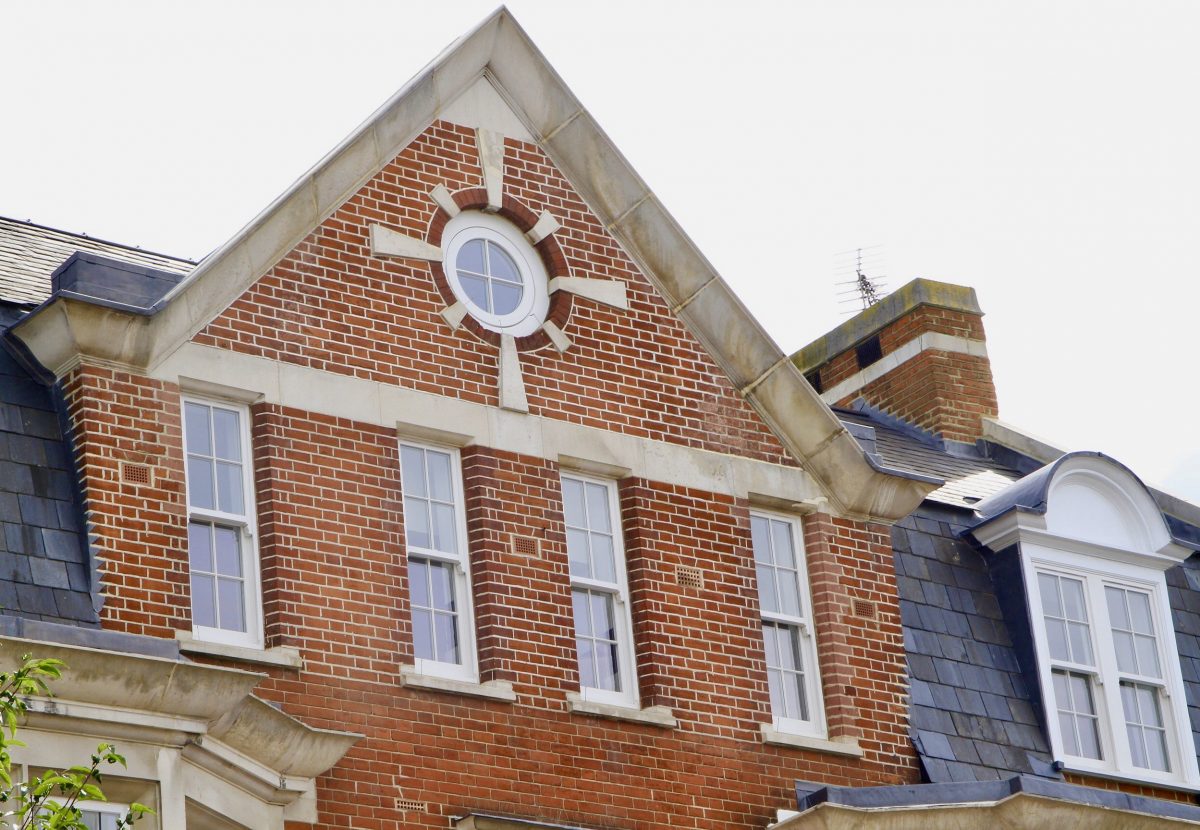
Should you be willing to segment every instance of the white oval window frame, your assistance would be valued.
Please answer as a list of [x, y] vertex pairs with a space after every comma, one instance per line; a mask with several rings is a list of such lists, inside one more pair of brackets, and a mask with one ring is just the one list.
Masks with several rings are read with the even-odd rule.
[[[443, 262], [442, 267], [454, 296], [483, 327], [494, 332], [522, 337], [535, 333], [545, 321], [549, 307], [548, 274], [540, 256], [517, 227], [503, 217], [478, 211], [463, 211], [446, 224], [442, 237]], [[499, 246], [514, 262], [520, 275], [524, 289], [521, 300], [512, 312], [502, 315], [491, 313], [477, 305], [467, 294], [460, 281], [456, 264], [458, 256], [463, 246], [476, 239], [483, 239]]]

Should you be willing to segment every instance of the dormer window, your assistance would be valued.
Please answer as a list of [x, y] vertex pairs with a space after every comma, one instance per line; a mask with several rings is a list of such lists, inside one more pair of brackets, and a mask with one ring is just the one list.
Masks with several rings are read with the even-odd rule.
[[1068, 770], [1147, 783], [1200, 788], [1200, 782], [1167, 592], [1165, 572], [1192, 553], [1174, 541], [1148, 490], [1127, 469], [1101, 455], [1070, 454], [977, 506], [984, 520], [971, 533], [998, 555], [1019, 555], [1049, 740], [1056, 759]]

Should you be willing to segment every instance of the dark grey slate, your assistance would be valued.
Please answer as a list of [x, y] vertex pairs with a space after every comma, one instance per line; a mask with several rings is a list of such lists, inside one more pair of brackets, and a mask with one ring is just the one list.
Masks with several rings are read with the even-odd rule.
[[59, 390], [43, 385], [35, 368], [28, 367], [27, 354], [6, 337], [7, 328], [25, 313], [25, 308], [0, 302], [0, 620], [10, 616], [86, 626], [98, 626], [97, 604], [90, 551], [82, 531], [82, 507], [75, 480], [71, 449], [62, 429], [63, 402]]
[[957, 534], [971, 522], [969, 512], [927, 502], [917, 513], [897, 524], [894, 531], [912, 552], [895, 552], [902, 600], [900, 604], [910, 675], [922, 687], [914, 694], [910, 719], [925, 775], [933, 782], [988, 781], [1034, 772], [1027, 755], [1044, 760], [1043, 769], [1050, 770], [1049, 746], [1036, 721], [1023, 716], [1033, 712], [1028, 702], [1017, 695], [1027, 689], [993, 584], [992, 574], [982, 552]]
[[146, 313], [183, 278], [183, 274], [149, 267], [78, 250], [68, 258], [51, 276], [52, 291], [57, 294], [86, 300], [98, 304]]

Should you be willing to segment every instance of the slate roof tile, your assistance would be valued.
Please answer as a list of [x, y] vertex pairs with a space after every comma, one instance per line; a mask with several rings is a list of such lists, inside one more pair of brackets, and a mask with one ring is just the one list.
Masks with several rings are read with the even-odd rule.
[[40, 303], [50, 295], [51, 274], [76, 251], [90, 252], [132, 263], [174, 273], [188, 273], [196, 266], [190, 261], [17, 220], [0, 217], [0, 300], [30, 304]]

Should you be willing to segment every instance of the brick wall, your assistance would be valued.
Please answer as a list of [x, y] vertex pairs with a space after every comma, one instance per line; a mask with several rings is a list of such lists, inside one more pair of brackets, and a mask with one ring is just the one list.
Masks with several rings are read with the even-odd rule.
[[[481, 679], [510, 681], [518, 699], [504, 702], [402, 686], [399, 669], [413, 660], [396, 432], [390, 429], [262, 402], [250, 408], [266, 642], [300, 648], [304, 669], [270, 668], [259, 693], [313, 726], [360, 731], [367, 737], [319, 783], [321, 826], [355, 828], [446, 827], [446, 817], [480, 809], [595, 827], [759, 828], [793, 800], [796, 778], [848, 785], [914, 782], [918, 776], [904, 716], [904, 672], [887, 535], [876, 526], [815, 516], [806, 523], [831, 736], [859, 738], [864, 759], [762, 744], [758, 726], [770, 720], [746, 501], [640, 478], [619, 481], [642, 704], [672, 707], [677, 729], [571, 714], [565, 696], [578, 686], [558, 465], [550, 460], [469, 446], [461, 454]], [[427, 192], [439, 183], [461, 193], [480, 184], [472, 130], [436, 123], [194, 339], [197, 343], [495, 406], [496, 348], [468, 328], [453, 332], [437, 314], [445, 302], [432, 268], [422, 261], [373, 259], [367, 251], [367, 226], [377, 221], [419, 237], [437, 226]], [[791, 463], [782, 447], [538, 148], [507, 141], [507, 196], [529, 212], [550, 209], [564, 225], [554, 243], [573, 274], [623, 280], [631, 301], [626, 313], [577, 298], [563, 326], [576, 345], [564, 355], [530, 341], [521, 354], [532, 414], [631, 435], [779, 463]], [[98, 367], [80, 367], [68, 383], [91, 525], [102, 549], [111, 597], [103, 622], [110, 628], [166, 636], [189, 626], [184, 488], [178, 389]], [[116, 483], [119, 462], [128, 458], [154, 466], [154, 486], [134, 495]], [[869, 598], [880, 609], [872, 628], [847, 621], [855, 598]], [[680, 566], [702, 571], [701, 588], [679, 583]], [[427, 803], [428, 810], [401, 811], [396, 799]], [[535, 542], [533, 552], [515, 547], [514, 538]]]
[[[439, 182], [454, 191], [481, 186], [473, 130], [438, 121], [194, 339], [200, 343], [496, 406], [497, 349], [467, 329], [452, 332], [438, 313], [445, 305], [429, 262], [374, 258], [368, 248], [369, 225], [376, 222], [423, 239], [435, 223], [435, 207], [427, 194]], [[619, 311], [582, 299], [571, 304], [569, 322], [563, 326], [575, 347], [562, 354], [547, 346], [521, 353], [531, 412], [551, 418], [717, 451], [787, 462], [782, 446], [711, 359], [537, 146], [509, 139], [506, 143], [506, 195], [534, 213], [550, 209], [564, 226], [553, 237], [572, 275], [622, 280], [627, 286], [630, 311]]]
[[[105, 627], [131, 633], [173, 638], [176, 628], [191, 628], [187, 566], [187, 532], [180, 401], [177, 387], [110, 368], [83, 364], [72, 371], [64, 382], [89, 533], [94, 536], [105, 601], [101, 620]], [[146, 466], [152, 474], [151, 484], [139, 485], [122, 480], [121, 463]]]
[[[474, 446], [462, 453], [482, 680], [508, 679], [518, 695], [515, 704], [401, 687], [398, 667], [412, 660], [401, 528], [404, 520], [398, 499], [368, 523], [352, 491], [398, 485], [393, 436], [331, 422], [291, 410], [271, 415], [280, 448], [310, 444], [296, 468], [275, 482], [275, 535], [305, 546], [280, 557], [277, 579], [297, 592], [289, 630], [307, 658], [304, 671], [276, 670], [259, 692], [314, 726], [361, 731], [368, 736], [320, 785], [322, 827], [445, 827], [446, 817], [477, 809], [596, 827], [762, 828], [776, 808], [790, 804], [796, 778], [846, 784], [913, 782], [918, 777], [904, 716], [904, 674], [894, 587], [888, 595], [890, 550], [884, 529], [825, 517], [810, 522], [810, 566], [822, 597], [816, 612], [828, 701], [835, 692], [850, 699], [833, 734], [857, 734], [868, 753], [863, 760], [761, 744], [758, 725], [770, 720], [745, 501], [635, 478], [619, 483], [642, 704], [671, 706], [680, 725], [674, 730], [571, 714], [564, 695], [578, 689], [558, 466], [542, 459]], [[877, 631], [832, 631], [856, 597], [870, 597], [882, 609]], [[302, 542], [312, 531], [294, 513], [341, 516], [341, 529], [321, 543]], [[703, 569], [703, 589], [680, 586], [674, 576], [679, 564]], [[538, 539], [536, 555], [513, 552], [513, 536]], [[305, 489], [312, 474], [344, 480], [338, 487]], [[429, 804], [428, 812], [397, 810], [397, 797]], [[362, 446], [375, 447], [387, 463], [358, 461]], [[838, 673], [843, 651], [828, 645], [831, 636], [843, 642], [846, 668]], [[321, 561], [319, 582], [311, 574], [313, 559]]]
[[[948, 439], [972, 443], [982, 435], [982, 417], [998, 415], [998, 406], [988, 358], [935, 349], [927, 349], [876, 380], [842, 398], [834, 405], [846, 407], [861, 397], [870, 405], [933, 434]], [[921, 304], [878, 331], [881, 351], [884, 358], [925, 332], [935, 332], [978, 341], [985, 339], [981, 316], [975, 314]], [[818, 369], [822, 388], [827, 390], [860, 372], [855, 349], [851, 348], [833, 357]]]

